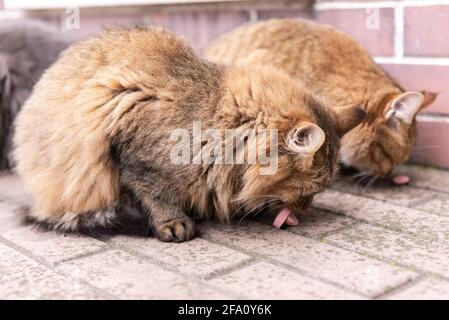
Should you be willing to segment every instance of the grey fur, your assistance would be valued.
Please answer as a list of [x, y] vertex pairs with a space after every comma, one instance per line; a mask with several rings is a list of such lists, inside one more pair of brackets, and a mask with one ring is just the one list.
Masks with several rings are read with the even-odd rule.
[[48, 23], [34, 20], [0, 20], [0, 170], [11, 169], [14, 163], [11, 154], [14, 119], [31, 92], [32, 88], [43, 73], [57, 58], [60, 52], [66, 48], [70, 42], [58, 30]]

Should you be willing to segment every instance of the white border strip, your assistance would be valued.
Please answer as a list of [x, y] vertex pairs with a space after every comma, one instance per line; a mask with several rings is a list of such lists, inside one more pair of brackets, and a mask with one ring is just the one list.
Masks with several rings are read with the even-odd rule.
[[205, 3], [228, 2], [239, 2], [242, 0], [106, 0], [52, 0], [41, 0], [37, 1], [23, 0], [4, 0], [4, 5], [5, 9], [37, 10], [52, 9], [60, 9], [70, 7], [106, 7], [129, 6], [159, 5], [180, 4], [198, 4]]
[[403, 1], [387, 1], [365, 2], [327, 2], [317, 3], [315, 6], [315, 10], [327, 10], [350, 9], [355, 9], [378, 8], [387, 8], [404, 7], [408, 6], [412, 7], [423, 6], [446, 5], [449, 5], [449, 0], [405, 0]]
[[417, 120], [420, 122], [436, 122], [445, 123], [449, 124], [449, 117], [444, 115], [423, 114], [418, 114], [417, 116]]
[[404, 7], [400, 6], [399, 6], [395, 8], [394, 13], [394, 23], [395, 27], [394, 34], [394, 49], [395, 57], [398, 58], [403, 58], [404, 56], [404, 30], [405, 26], [404, 17]]
[[12, 11], [14, 10], [8, 11], [4, 10], [0, 10], [0, 20], [5, 19], [19, 19], [24, 17], [25, 16], [23, 11]]
[[444, 58], [422, 57], [405, 57], [401, 58], [395, 57], [374, 57], [375, 62], [381, 64], [390, 64], [417, 65], [421, 65], [444, 66], [449, 66], [449, 58]]

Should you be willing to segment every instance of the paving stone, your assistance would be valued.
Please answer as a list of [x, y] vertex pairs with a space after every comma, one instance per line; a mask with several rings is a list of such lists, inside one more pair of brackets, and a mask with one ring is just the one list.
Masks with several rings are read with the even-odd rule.
[[243, 263], [250, 260], [250, 257], [240, 252], [215, 244], [203, 239], [199, 238], [183, 243], [166, 243], [153, 238], [131, 237], [119, 236], [111, 239], [110, 243], [115, 246], [119, 246], [131, 249], [141, 255], [149, 257], [170, 265], [177, 271], [183, 273], [200, 277], [208, 277]]
[[119, 250], [113, 250], [91, 256], [66, 262], [60, 265], [59, 268], [77, 278], [83, 279], [96, 287], [104, 290], [121, 299], [221, 299], [230, 298], [226, 295], [204, 286], [201, 282], [189, 280], [173, 272], [164, 269], [145, 260]]
[[449, 216], [449, 195], [445, 194], [440, 194], [425, 202], [420, 203], [415, 206], [417, 209], [425, 211], [434, 213], [440, 215]]
[[352, 225], [356, 222], [353, 219], [340, 215], [313, 208], [304, 211], [298, 212], [297, 215], [299, 222], [300, 222], [298, 226], [289, 226], [288, 231], [307, 236], [317, 238], [321, 237], [325, 235], [330, 232], [333, 232]]
[[72, 234], [65, 235], [50, 231], [45, 231], [39, 230], [30, 226], [20, 226], [6, 232], [2, 233], [2, 237], [24, 248], [34, 255], [43, 259], [53, 264], [80, 256], [90, 254], [106, 247], [106, 244], [94, 238]]
[[243, 223], [239, 225], [224, 225], [208, 223], [210, 224], [200, 226], [204, 236], [217, 242], [226, 244], [235, 248], [239, 248], [259, 257], [271, 259], [304, 271], [308, 275], [312, 275], [340, 285], [351, 290], [370, 296], [377, 295], [392, 287], [396, 286], [416, 276], [415, 273], [367, 257], [289, 232], [280, 230], [257, 223]]
[[447, 193], [449, 193], [449, 170], [441, 170], [430, 167], [411, 165], [405, 166], [400, 166], [395, 169], [395, 174], [407, 174], [411, 176], [411, 185]]
[[419, 237], [434, 240], [449, 241], [449, 216], [443, 216], [421, 211], [415, 209], [402, 207], [397, 205], [386, 203], [381, 201], [339, 192], [334, 190], [329, 190], [315, 197], [314, 206], [323, 209], [330, 210], [342, 213], [346, 215], [372, 223], [381, 225], [392, 229], [414, 234]]
[[60, 274], [24, 255], [0, 243], [0, 299], [101, 299], [107, 298], [78, 281], [68, 278]]
[[289, 270], [284, 269], [267, 262], [261, 262], [238, 270], [215, 279], [209, 280], [216, 285], [238, 293], [250, 299], [359, 299], [363, 297], [358, 295]]
[[79, 256], [89, 254], [106, 247], [104, 243], [94, 238], [69, 234], [62, 234], [51, 231], [45, 231], [32, 225], [25, 225], [22, 220], [23, 216], [23, 205], [19, 203], [14, 202], [10, 199], [4, 201], [0, 201], [0, 236], [24, 248], [34, 255], [54, 264]]
[[22, 225], [22, 207], [21, 205], [8, 200], [0, 200], [0, 235]]
[[23, 183], [17, 175], [6, 172], [0, 172], [0, 200], [4, 199], [14, 200], [15, 203], [22, 205], [30, 203], [30, 199], [29, 195], [24, 192]]
[[449, 300], [449, 281], [440, 278], [434, 277], [429, 277], [405, 289], [388, 296], [387, 299], [396, 300], [436, 300]]
[[438, 274], [449, 277], [449, 244], [437, 242], [415, 237], [397, 232], [386, 230], [382, 228], [366, 224], [359, 224], [359, 225], [343, 230], [324, 238], [325, 241], [342, 246], [350, 250], [378, 257], [387, 261], [394, 265], [399, 264], [404, 265], [412, 269], [422, 270]]
[[366, 186], [360, 184], [355, 181], [345, 177], [337, 180], [332, 186], [332, 189], [342, 192], [352, 194], [396, 204], [401, 206], [412, 207], [417, 203], [425, 202], [432, 198], [441, 194], [440, 192], [432, 191], [414, 187], [404, 186], [401, 187], [389, 185], [385, 183], [377, 183], [367, 188]]

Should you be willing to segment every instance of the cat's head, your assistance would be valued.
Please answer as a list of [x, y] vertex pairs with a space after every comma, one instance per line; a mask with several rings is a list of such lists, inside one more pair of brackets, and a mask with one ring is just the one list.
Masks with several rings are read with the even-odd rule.
[[418, 112], [429, 105], [436, 99], [437, 95], [433, 93], [423, 92], [415, 92], [411, 91], [386, 97], [380, 106], [380, 110], [375, 114], [369, 114], [366, 122], [365, 122], [354, 131], [344, 137], [343, 143], [341, 151], [343, 164], [354, 168], [363, 173], [374, 176], [387, 177], [396, 166], [406, 161], [409, 157], [412, 151], [415, 140], [415, 119]]
[[[274, 130], [277, 138], [276, 143], [272, 143], [273, 135], [269, 131], [267, 143], [262, 144], [271, 148], [265, 153], [271, 157], [277, 157], [275, 170], [266, 174], [261, 171], [262, 167], [269, 168], [272, 163], [264, 165], [259, 163], [247, 165], [241, 174], [242, 182], [237, 198], [240, 206], [244, 206], [246, 211], [254, 209], [268, 203], [279, 206], [286, 206], [292, 210], [308, 207], [316, 194], [325, 190], [334, 178], [338, 170], [339, 150], [341, 137], [363, 121], [366, 115], [365, 111], [359, 106], [349, 106], [338, 109], [325, 107], [321, 102], [303, 89], [301, 84], [282, 73], [278, 73], [268, 68], [262, 68], [247, 77], [232, 81], [231, 90], [238, 110], [245, 118], [244, 124], [256, 129]], [[272, 147], [277, 149], [274, 153]]]

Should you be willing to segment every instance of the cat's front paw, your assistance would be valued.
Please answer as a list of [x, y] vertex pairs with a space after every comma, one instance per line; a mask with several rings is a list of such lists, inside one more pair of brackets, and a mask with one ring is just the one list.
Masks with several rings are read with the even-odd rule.
[[166, 222], [159, 225], [155, 225], [153, 229], [154, 235], [160, 240], [166, 242], [181, 242], [186, 241], [192, 239], [195, 235], [195, 230], [194, 223], [191, 219], [187, 218], [183, 218], [181, 219], [177, 219]]

